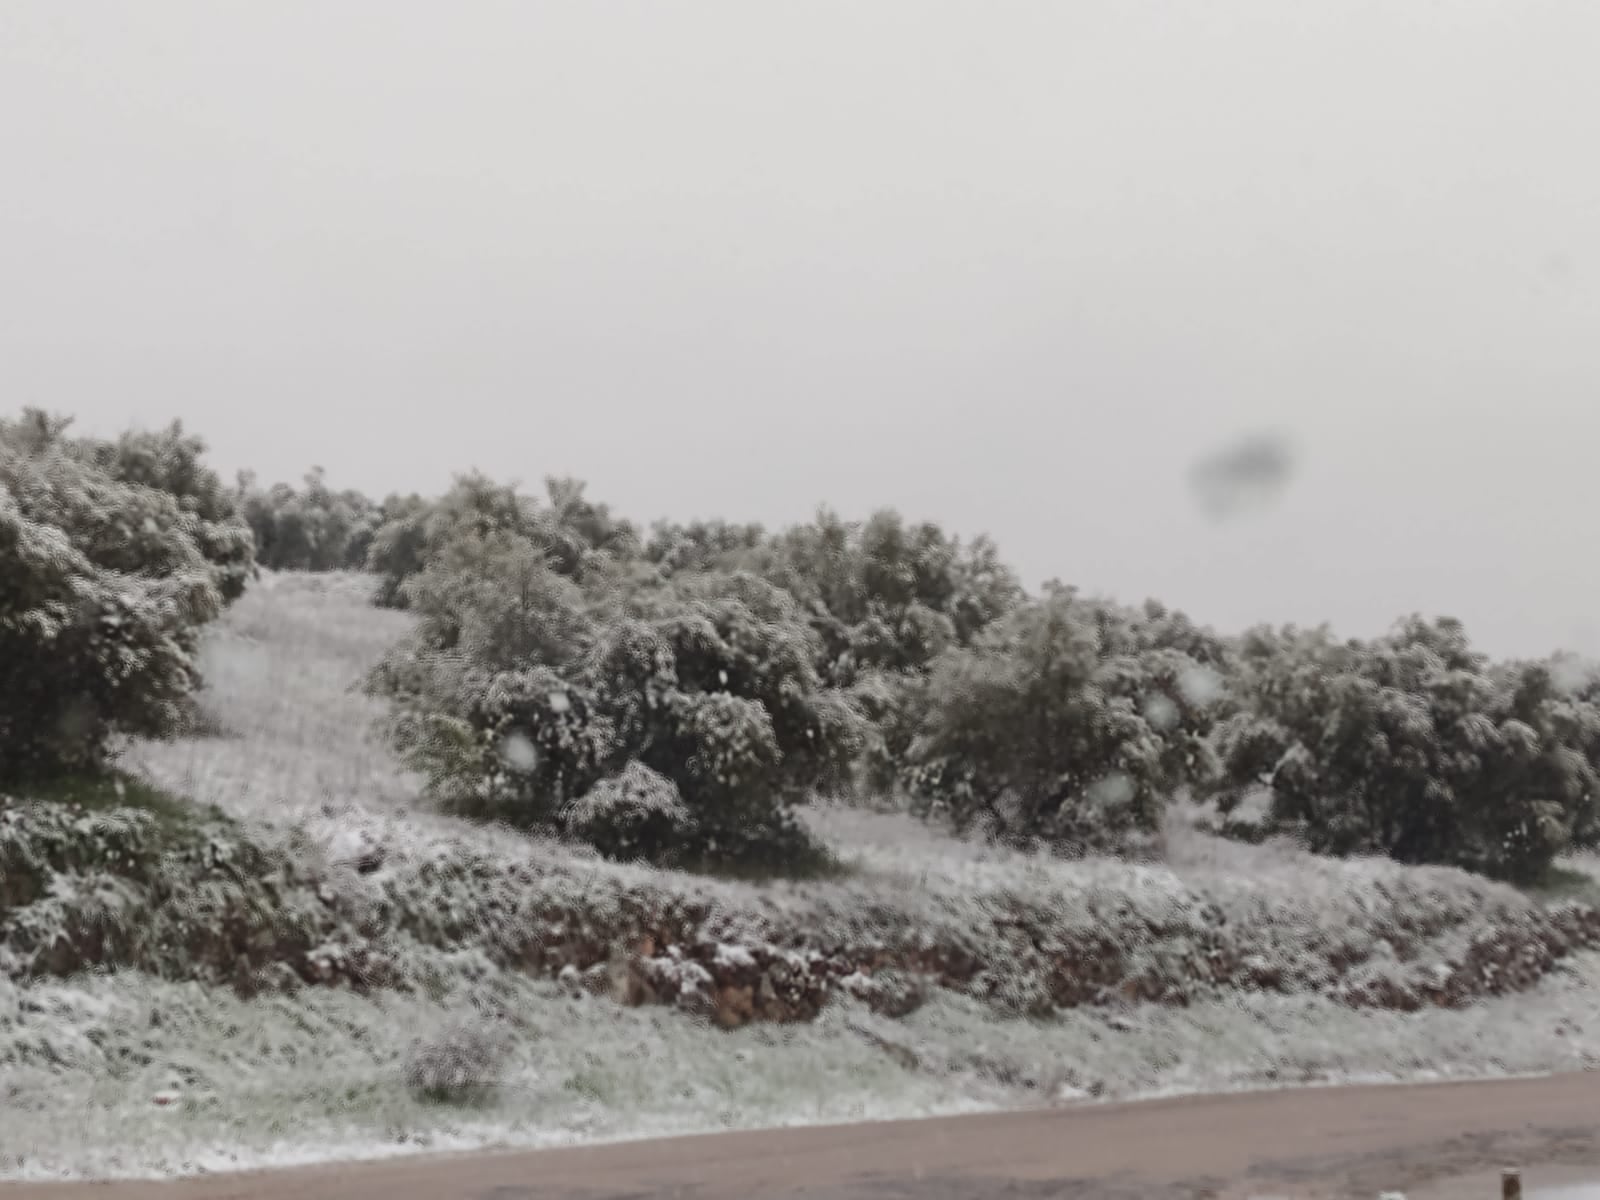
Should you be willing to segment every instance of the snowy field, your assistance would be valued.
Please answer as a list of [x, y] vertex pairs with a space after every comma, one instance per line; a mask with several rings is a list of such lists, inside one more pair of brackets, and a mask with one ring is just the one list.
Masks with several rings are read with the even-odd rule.
[[[245, 1002], [223, 993], [127, 975], [27, 988], [0, 983], [0, 1062], [5, 1063], [0, 1173], [10, 1178], [132, 1177], [499, 1145], [533, 1146], [723, 1129], [913, 1116], [1104, 1099], [1305, 1084], [1534, 1074], [1600, 1065], [1600, 958], [1585, 956], [1528, 995], [1427, 1015], [1355, 1011], [1319, 999], [1255, 996], [1185, 1009], [1145, 1006], [1112, 1013], [1084, 1008], [1052, 1022], [1000, 1021], [974, 1003], [941, 996], [904, 1021], [886, 1021], [840, 1001], [810, 1025], [716, 1031], [663, 1008], [628, 1009], [522, 978], [499, 975], [436, 1002], [411, 995], [367, 1000], [329, 989]], [[475, 1001], [512, 1035], [504, 1085], [475, 1108], [437, 1107], [416, 1101], [402, 1084], [402, 1063], [414, 1037], [450, 1023]]]
[[[667, 1007], [628, 1008], [490, 965], [468, 949], [435, 988], [365, 997], [324, 987], [244, 1001], [230, 992], [125, 973], [0, 988], [0, 1177], [143, 1176], [500, 1145], [540, 1145], [742, 1127], [845, 1121], [1295, 1084], [1541, 1073], [1600, 1064], [1600, 954], [1574, 954], [1531, 991], [1454, 1010], [1355, 1010], [1315, 994], [1242, 993], [1188, 1005], [1073, 1009], [1052, 1020], [1004, 1019], [980, 1001], [941, 990], [911, 1016], [890, 1021], [845, 998], [831, 1003], [815, 1023], [720, 1031]], [[1267, 911], [1287, 929], [1325, 921], [1331, 938], [1363, 936], [1377, 904], [1418, 903], [1446, 913], [1525, 901], [1454, 871], [1410, 872], [1387, 863], [1329, 863], [1283, 847], [1249, 847], [1216, 841], [1175, 823], [1164, 864], [1061, 863], [959, 842], [897, 815], [829, 808], [810, 817], [853, 870], [840, 882], [737, 884], [601, 863], [579, 851], [430, 813], [371, 728], [381, 709], [358, 690], [366, 670], [405, 629], [405, 617], [367, 607], [361, 577], [267, 576], [234, 610], [206, 647], [210, 736], [131, 748], [124, 763], [164, 787], [219, 807], [266, 838], [298, 831], [332, 861], [378, 843], [398, 862], [466, 852], [495, 862], [532, 859], [567, 876], [627, 881], [660, 875], [668, 886], [737, 905], [815, 912], [894, 906], [943, 921], [971, 895], [998, 890], [1053, 906], [1081, 896], [1091, 913], [1113, 899], [1150, 912], [1199, 888], [1239, 919]], [[465, 1021], [495, 1031], [506, 1068], [498, 1086], [467, 1105], [428, 1104], [405, 1087], [405, 1063], [414, 1045]], [[1584, 890], [1594, 862], [1571, 862], [1570, 886]]]

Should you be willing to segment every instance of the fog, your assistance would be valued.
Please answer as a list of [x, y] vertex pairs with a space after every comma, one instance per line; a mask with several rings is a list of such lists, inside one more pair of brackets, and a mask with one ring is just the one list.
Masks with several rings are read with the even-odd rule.
[[[536, 484], [546, 473], [575, 474], [628, 515], [803, 520], [822, 500], [853, 516], [885, 504], [995, 538], [1032, 584], [1053, 576], [1131, 600], [1154, 594], [1215, 625], [1330, 619], [1341, 632], [1373, 633], [1409, 609], [1457, 615], [1495, 652], [1600, 651], [1590, 463], [1599, 444], [1600, 80], [1591, 67], [1600, 11], [1582, 3], [898, 3], [218, 3], [74, 4], [11, 0], [0, 11], [0, 364], [7, 401], [73, 412], [93, 432], [179, 417], [209, 439], [218, 465], [291, 480], [319, 462], [335, 486], [434, 491], [467, 466]], [[1269, 435], [1294, 449], [1275, 485], [1220, 511], [1195, 489], [1196, 472]]]

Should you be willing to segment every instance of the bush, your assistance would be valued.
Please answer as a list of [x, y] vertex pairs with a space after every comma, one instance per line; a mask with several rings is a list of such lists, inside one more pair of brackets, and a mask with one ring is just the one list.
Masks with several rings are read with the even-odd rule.
[[546, 668], [534, 667], [526, 670], [501, 672], [491, 676], [469, 675], [466, 682], [465, 718], [484, 746], [485, 758], [481, 771], [493, 811], [513, 816], [518, 824], [535, 827], [552, 825], [562, 807], [597, 784], [613, 761], [616, 738], [588, 691], [565, 680]]
[[759, 523], [735, 524], [720, 520], [681, 523], [657, 522], [652, 528], [650, 538], [642, 549], [643, 558], [659, 567], [665, 576], [719, 570], [750, 569], [756, 565], [768, 540], [766, 532]]
[[414, 633], [375, 670], [370, 687], [394, 700], [397, 712], [389, 733], [409, 766], [423, 774], [433, 795], [456, 810], [501, 819], [526, 828], [553, 828], [563, 805], [592, 788], [614, 764], [616, 740], [604, 712], [574, 670], [594, 634], [576, 586], [551, 571], [535, 547], [500, 532], [466, 537], [402, 586], [418, 621]]
[[1192, 684], [1206, 669], [1180, 650], [1150, 648], [1158, 638], [1125, 612], [1081, 601], [1066, 589], [1024, 606], [965, 648], [950, 651], [934, 666], [918, 738], [909, 751], [908, 785], [918, 811], [949, 817], [958, 827], [981, 825], [992, 835], [1015, 842], [1043, 841], [1062, 851], [1116, 850], [1157, 832], [1166, 799], [1181, 786], [1212, 769], [1206, 739], [1213, 694]]
[[96, 566], [130, 575], [165, 577], [208, 569], [196, 539], [199, 523], [172, 495], [152, 487], [121, 482], [91, 462], [92, 446], [65, 437], [68, 420], [30, 412], [20, 423], [0, 423], [0, 476], [24, 517], [68, 532], [74, 545]]
[[587, 501], [581, 481], [553, 478], [546, 481], [547, 504], [519, 494], [514, 486], [499, 484], [476, 472], [458, 476], [450, 491], [432, 503], [411, 498], [397, 504], [373, 535], [367, 566], [382, 577], [377, 601], [383, 606], [406, 607], [411, 602], [406, 582], [428, 568], [461, 539], [513, 538], [531, 547], [556, 574], [583, 584], [607, 577], [620, 564], [636, 559], [641, 548], [632, 525], [613, 516], [607, 506]]
[[384, 502], [381, 520], [370, 541], [365, 564], [367, 570], [379, 575], [379, 586], [373, 601], [381, 607], [402, 608], [407, 604], [401, 589], [408, 579], [423, 569], [429, 548], [427, 528], [431, 507], [426, 500], [414, 495], [407, 497], [391, 497]]
[[922, 672], [872, 672], [863, 672], [848, 690], [852, 702], [865, 719], [862, 747], [858, 759], [858, 783], [869, 792], [892, 798], [899, 792], [915, 741], [930, 704], [930, 677]]
[[625, 603], [594, 603], [574, 581], [557, 573], [541, 549], [518, 535], [496, 530], [455, 542], [401, 588], [419, 619], [415, 635], [374, 674], [374, 687], [397, 701], [393, 734], [408, 762], [426, 775], [433, 794], [453, 807], [585, 839], [611, 855], [705, 862], [772, 860], [814, 849], [785, 809], [819, 790], [844, 786], [860, 741], [860, 715], [841, 694], [822, 687], [813, 664], [816, 645], [791, 596], [752, 575], [694, 577], [638, 593]]
[[965, 548], [931, 522], [908, 526], [899, 513], [885, 508], [862, 523], [847, 523], [826, 509], [811, 523], [790, 529], [776, 539], [765, 571], [770, 579], [799, 598], [819, 635], [824, 653], [818, 665], [825, 679], [849, 687], [861, 671], [924, 671], [947, 646], [968, 644], [980, 631], [1012, 609], [1022, 596], [1015, 574], [1001, 564], [993, 544], [981, 537]]
[[863, 523], [848, 523], [824, 509], [812, 523], [793, 528], [774, 539], [759, 568], [768, 578], [796, 596], [815, 636], [817, 671], [827, 684], [857, 693], [887, 726], [874, 719], [866, 730], [857, 784], [885, 789], [901, 778], [909, 748], [905, 705], [890, 698], [890, 692], [913, 696], [939, 656], [952, 647], [969, 645], [984, 629], [1013, 609], [1023, 594], [1015, 575], [1001, 563], [993, 544], [982, 537], [965, 546], [932, 523], [909, 525], [894, 510], [880, 510]]
[[57, 437], [37, 438], [38, 421], [0, 425], [0, 782], [45, 777], [57, 772], [104, 766], [114, 737], [121, 734], [165, 735], [178, 731], [191, 713], [198, 680], [194, 656], [200, 626], [217, 615], [222, 605], [214, 574], [190, 536], [195, 524], [170, 495], [142, 485], [117, 482], [90, 464], [86, 456]]
[[[619, 739], [620, 752], [671, 779], [698, 820], [716, 808], [760, 809], [770, 816], [814, 791], [841, 793], [867, 779], [884, 784], [897, 779], [910, 741], [908, 704], [877, 705], [883, 729], [862, 719], [871, 688], [856, 685], [870, 676], [912, 696], [938, 654], [969, 639], [1015, 603], [1021, 589], [986, 540], [964, 547], [931, 524], [911, 526], [887, 509], [857, 526], [823, 512], [815, 523], [769, 539], [758, 525], [657, 525], [647, 545], [571, 480], [549, 480], [543, 505], [476, 474], [463, 476], [438, 502], [408, 509], [376, 532], [368, 564], [385, 575], [379, 602], [416, 609], [433, 631], [430, 653], [489, 670], [515, 670], [536, 661], [589, 688]], [[688, 765], [700, 740], [714, 737], [694, 697], [719, 692], [758, 704], [778, 752], [772, 767], [759, 771], [765, 802], [721, 796]], [[571, 583], [561, 605], [546, 606], [525, 587], [550, 588], [552, 575]], [[595, 637], [607, 647], [580, 667], [573, 662]], [[471, 559], [487, 555], [521, 561], [515, 572]], [[670, 762], [667, 747], [688, 748], [683, 762]]]
[[255, 543], [235, 501], [217, 473], [202, 463], [206, 448], [202, 439], [185, 433], [181, 422], [175, 421], [161, 431], [128, 431], [114, 441], [80, 439], [63, 444], [115, 482], [133, 486], [135, 496], [145, 496], [145, 490], [173, 498], [185, 534], [212, 569], [213, 579], [225, 604], [242, 595], [255, 570]]
[[827, 687], [816, 668], [817, 641], [792, 595], [748, 572], [693, 576], [650, 598], [642, 606], [667, 646], [678, 688], [690, 693], [725, 693], [752, 701], [764, 711], [779, 757], [769, 786], [789, 800], [798, 800], [816, 791], [837, 792], [849, 785], [852, 765], [861, 747], [864, 731], [860, 713], [840, 690]]
[[1225, 768], [1220, 804], [1225, 813], [1244, 792], [1263, 785], [1270, 789], [1272, 822], [1298, 833], [1313, 850], [1335, 854], [1377, 853], [1405, 862], [1457, 865], [1518, 882], [1535, 881], [1568, 846], [1592, 844], [1596, 838], [1600, 712], [1585, 696], [1563, 689], [1548, 664], [1493, 665], [1473, 650], [1458, 621], [1409, 618], [1380, 640], [1336, 644], [1323, 633], [1256, 631], [1244, 640], [1250, 706], [1228, 722], [1219, 741]]
[[[774, 792], [781, 755], [769, 713], [761, 703], [723, 691], [673, 694], [665, 711], [668, 736], [659, 753], [660, 760], [676, 768], [704, 809], [736, 810], [748, 799], [763, 807]], [[655, 758], [656, 747], [648, 750]]]
[[670, 862], [695, 840], [695, 818], [671, 780], [637, 762], [629, 762], [618, 775], [602, 780], [582, 796], [566, 805], [559, 816], [566, 835], [593, 845], [608, 857], [624, 861], [641, 859], [652, 862]]
[[549, 480], [542, 500], [470, 473], [438, 500], [393, 502], [372, 539], [367, 563], [385, 576], [380, 601], [414, 609], [419, 631], [374, 678], [397, 702], [396, 734], [408, 758], [452, 804], [588, 840], [612, 853], [725, 863], [813, 851], [790, 811], [813, 794], [868, 789], [1008, 840], [1069, 850], [1123, 850], [1157, 835], [1162, 806], [1185, 787], [1216, 798], [1226, 817], [1239, 795], [1264, 788], [1272, 797], [1265, 833], [1292, 828], [1318, 850], [1455, 864], [1515, 879], [1534, 878], [1560, 850], [1600, 840], [1600, 677], [1550, 664], [1488, 664], [1453, 623], [1409, 621], [1387, 640], [1339, 643], [1324, 631], [1259, 630], [1228, 640], [1153, 601], [1135, 609], [1084, 597], [1056, 583], [1030, 600], [986, 538], [966, 543], [886, 509], [853, 523], [828, 512], [779, 534], [721, 521], [655, 525], [647, 544], [572, 480]]
[[770, 861], [781, 853], [804, 854], [809, 841], [784, 811], [818, 791], [836, 791], [845, 786], [862, 739], [862, 716], [840, 692], [822, 687], [813, 665], [815, 644], [791, 596], [752, 575], [693, 577], [637, 602], [635, 615], [618, 620], [601, 638], [588, 669], [598, 697], [619, 737], [620, 752], [672, 781], [693, 817], [694, 852], [710, 859]]
[[454, 1022], [436, 1035], [416, 1043], [407, 1059], [404, 1072], [406, 1086], [418, 1099], [438, 1104], [476, 1104], [488, 1100], [502, 1083], [504, 1058], [508, 1040], [504, 1032], [480, 1018]]
[[585, 496], [586, 486], [580, 479], [550, 477], [546, 479], [546, 506], [536, 511], [536, 535], [533, 540], [545, 551], [546, 557], [558, 574], [582, 582], [605, 575], [613, 565], [638, 558], [642, 549], [637, 532], [631, 523], [615, 516], [605, 504], [592, 502]]
[[410, 577], [402, 587], [406, 607], [418, 617], [417, 640], [433, 652], [449, 655], [468, 665], [491, 672], [521, 669], [533, 663], [564, 671], [581, 658], [595, 636], [586, 598], [576, 585], [552, 571], [539, 548], [514, 535], [498, 532], [485, 535], [468, 535], [449, 544], [423, 571]]
[[238, 490], [240, 508], [255, 540], [258, 563], [273, 570], [326, 571], [363, 569], [376, 532], [386, 518], [384, 510], [358, 491], [348, 490], [336, 493], [328, 488], [322, 468], [313, 468], [304, 478], [302, 491], [281, 483], [262, 490], [248, 472], [240, 476]]

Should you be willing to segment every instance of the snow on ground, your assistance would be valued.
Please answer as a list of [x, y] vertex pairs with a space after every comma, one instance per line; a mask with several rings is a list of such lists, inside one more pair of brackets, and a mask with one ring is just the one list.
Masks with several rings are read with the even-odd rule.
[[[627, 1008], [493, 968], [468, 950], [432, 994], [360, 996], [328, 988], [252, 1000], [130, 973], [24, 985], [0, 980], [0, 1177], [155, 1175], [491, 1145], [539, 1145], [740, 1127], [925, 1115], [1021, 1105], [1323, 1082], [1537, 1073], [1600, 1063], [1600, 955], [1577, 955], [1531, 992], [1454, 1011], [1356, 1011], [1317, 996], [1251, 994], [1191, 1005], [1072, 1010], [1053, 1020], [1002, 1019], [981, 1003], [943, 991], [906, 1019], [881, 1019], [847, 998], [829, 1005], [815, 1024], [717, 1031], [669, 1008]], [[368, 607], [364, 577], [268, 576], [237, 605], [206, 645], [207, 707], [221, 734], [132, 747], [125, 763], [164, 787], [216, 806], [259, 830], [298, 831], [331, 861], [381, 842], [400, 860], [469, 855], [491, 862], [537, 860], [574, 878], [670, 879], [672, 888], [754, 908], [791, 905], [808, 913], [888, 905], [935, 921], [978, 895], [1006, 894], [1060, 907], [1065, 921], [1090, 919], [1107, 904], [1157, 910], [1199, 888], [1239, 915], [1271, 911], [1274, 920], [1356, 927], [1382, 902], [1468, 909], [1505, 891], [1453, 871], [1411, 872], [1388, 863], [1332, 863], [1285, 846], [1251, 847], [1216, 841], [1175, 824], [1164, 863], [1063, 862], [956, 840], [901, 816], [831, 806], [807, 816], [854, 869], [842, 881], [739, 884], [600, 862], [582, 851], [430, 813], [371, 727], [382, 708], [359, 691], [368, 668], [406, 629], [406, 617]], [[411, 1047], [472, 1013], [507, 1036], [502, 1086], [466, 1107], [427, 1104], [403, 1086]], [[1568, 862], [1574, 888], [1590, 887], [1597, 863]]]
[[[1594, 1005], [1600, 955], [1583, 955], [1531, 993], [1462, 1010], [1417, 1014], [1351, 1010], [1319, 998], [1256, 995], [1180, 1008], [1080, 1009], [1053, 1021], [999, 1020], [977, 1003], [942, 994], [904, 1021], [883, 1021], [846, 1000], [830, 1006], [815, 1024], [719, 1031], [662, 1008], [629, 1009], [523, 977], [494, 976], [441, 998], [393, 995], [370, 1000], [330, 989], [252, 1000], [128, 974], [22, 988], [0, 982], [0, 1107], [0, 1178], [135, 1177], [489, 1146], [536, 1146], [726, 1129], [908, 1117], [1022, 1106], [1307, 1084], [1530, 1074], [1600, 1066], [1600, 1020]], [[458, 1019], [473, 1004], [509, 1034], [504, 1085], [481, 1102], [456, 1108], [420, 1102], [403, 1087], [403, 1064], [412, 1044]]]
[[135, 745], [124, 761], [174, 792], [208, 800], [233, 817], [288, 823], [329, 809], [336, 813], [357, 808], [390, 817], [406, 814], [414, 805], [418, 785], [400, 767], [373, 727], [385, 708], [360, 690], [370, 669], [411, 625], [405, 614], [374, 608], [366, 602], [374, 584], [362, 575], [265, 574], [235, 606], [203, 644], [204, 708], [221, 735]]

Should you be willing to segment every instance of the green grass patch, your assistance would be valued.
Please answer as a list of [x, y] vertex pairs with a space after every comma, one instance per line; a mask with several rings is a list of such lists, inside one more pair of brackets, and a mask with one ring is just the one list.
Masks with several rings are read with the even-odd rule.
[[126, 808], [142, 811], [154, 817], [161, 834], [180, 841], [207, 825], [232, 825], [231, 819], [214, 805], [201, 805], [122, 772], [101, 772], [78, 772], [31, 781], [18, 787], [14, 793], [19, 800], [68, 806], [92, 813], [104, 813]]

